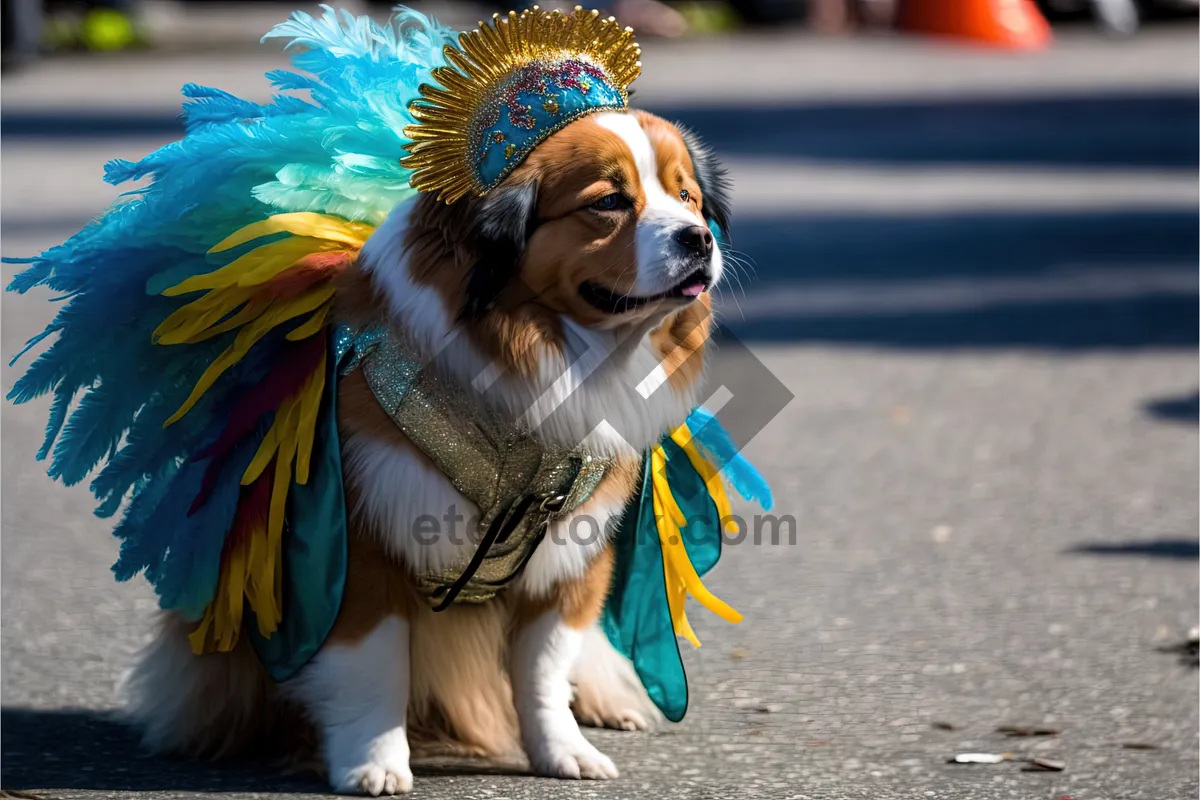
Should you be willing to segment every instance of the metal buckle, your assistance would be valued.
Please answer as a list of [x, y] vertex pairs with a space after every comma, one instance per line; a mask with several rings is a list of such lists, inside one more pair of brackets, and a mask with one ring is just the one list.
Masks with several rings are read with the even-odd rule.
[[539, 506], [540, 511], [544, 513], [552, 513], [561, 509], [567, 497], [564, 493], [543, 499]]

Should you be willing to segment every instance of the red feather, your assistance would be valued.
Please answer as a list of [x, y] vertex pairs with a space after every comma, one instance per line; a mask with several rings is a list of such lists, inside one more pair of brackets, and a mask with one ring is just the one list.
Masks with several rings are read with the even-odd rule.
[[255, 526], [264, 527], [268, 516], [274, 467], [270, 464], [257, 479], [250, 485], [242, 488], [234, 520], [226, 544], [226, 548], [248, 535]]
[[201, 487], [189, 509], [188, 516], [194, 514], [210, 497], [221, 475], [231, 449], [256, 428], [263, 415], [278, 408], [284, 400], [295, 393], [318, 366], [326, 345], [326, 336], [312, 336], [286, 348], [278, 362], [261, 382], [245, 391], [241, 399], [232, 410], [221, 434], [213, 444], [196, 454], [192, 460], [212, 459], [205, 471]]
[[296, 296], [317, 283], [331, 279], [352, 264], [358, 251], [347, 250], [343, 251], [313, 253], [300, 259], [292, 266], [268, 282], [264, 289], [271, 297], [284, 299]]

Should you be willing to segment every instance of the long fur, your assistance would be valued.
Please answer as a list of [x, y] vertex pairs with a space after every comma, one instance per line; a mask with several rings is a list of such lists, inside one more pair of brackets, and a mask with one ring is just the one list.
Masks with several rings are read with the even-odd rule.
[[251, 753], [285, 757], [293, 761], [307, 761], [315, 753], [316, 733], [307, 722], [302, 711], [278, 695], [274, 684], [244, 637], [231, 652], [211, 654], [200, 659], [191, 652], [187, 636], [193, 626], [172, 612], [161, 613], [154, 637], [138, 656], [135, 667], [124, 677], [118, 691], [124, 701], [121, 716], [140, 732], [143, 745], [150, 751], [213, 758], [229, 755]]
[[537, 182], [532, 180], [509, 186], [503, 186], [492, 192], [479, 204], [471, 234], [477, 259], [471, 270], [466, 289], [466, 296], [461, 316], [465, 320], [474, 321], [480, 319], [492, 306], [495, 299], [516, 277], [525, 246], [536, 225]]

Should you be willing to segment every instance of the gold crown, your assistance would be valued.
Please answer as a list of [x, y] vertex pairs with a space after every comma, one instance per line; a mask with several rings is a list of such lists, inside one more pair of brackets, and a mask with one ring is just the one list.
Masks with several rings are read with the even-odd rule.
[[526, 11], [493, 16], [492, 23], [479, 22], [479, 29], [460, 34], [457, 48], [447, 45], [443, 52], [449, 65], [433, 69], [432, 76], [440, 86], [420, 85], [420, 95], [408, 107], [417, 124], [405, 127], [408, 154], [401, 165], [413, 170], [411, 185], [421, 191], [435, 192], [448, 204], [468, 194], [484, 195], [512, 171], [537, 144], [575, 119], [602, 110], [626, 107], [628, 86], [641, 74], [640, 51], [630, 28], [621, 28], [613, 17], [601, 18], [599, 12], [576, 7], [572, 13], [544, 12], [535, 6]]

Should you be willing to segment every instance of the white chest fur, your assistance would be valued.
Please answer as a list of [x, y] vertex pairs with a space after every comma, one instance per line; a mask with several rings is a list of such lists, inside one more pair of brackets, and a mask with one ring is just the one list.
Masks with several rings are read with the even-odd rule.
[[[365, 434], [355, 434], [344, 442], [343, 451], [347, 472], [356, 489], [356, 506], [352, 511], [387, 548], [390, 553], [417, 573], [438, 572], [455, 565], [465, 565], [475, 551], [480, 533], [471, 521], [478, 516], [478, 507], [456, 490], [448, 478], [415, 452]], [[552, 523], [514, 587], [526, 595], [537, 597], [547, 595], [557, 583], [579, 577], [609, 539], [613, 523], [622, 510], [624, 503], [596, 497], [584, 503], [578, 510]]]

